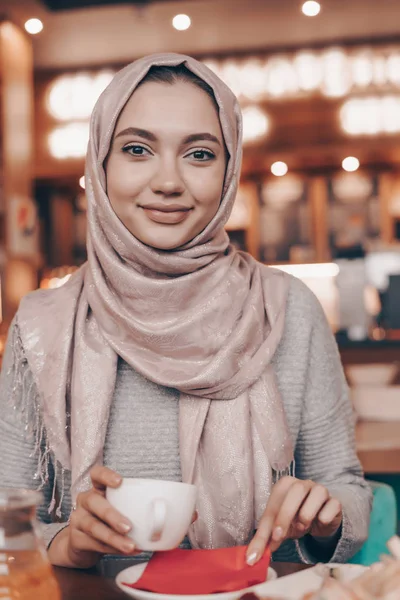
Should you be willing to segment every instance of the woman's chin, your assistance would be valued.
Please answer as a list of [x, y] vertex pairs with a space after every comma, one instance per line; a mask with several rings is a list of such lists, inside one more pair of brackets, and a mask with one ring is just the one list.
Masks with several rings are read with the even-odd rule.
[[192, 239], [192, 237], [184, 236], [165, 236], [159, 235], [157, 236], [149, 236], [143, 237], [140, 241], [145, 244], [157, 250], [166, 251], [172, 251], [178, 249]]

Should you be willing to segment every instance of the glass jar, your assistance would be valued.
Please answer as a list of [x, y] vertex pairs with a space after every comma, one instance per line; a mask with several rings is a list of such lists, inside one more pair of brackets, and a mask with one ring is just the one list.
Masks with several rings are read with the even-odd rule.
[[41, 495], [33, 491], [0, 488], [0, 600], [61, 600], [61, 595], [44, 547], [36, 517], [36, 507], [41, 501]]

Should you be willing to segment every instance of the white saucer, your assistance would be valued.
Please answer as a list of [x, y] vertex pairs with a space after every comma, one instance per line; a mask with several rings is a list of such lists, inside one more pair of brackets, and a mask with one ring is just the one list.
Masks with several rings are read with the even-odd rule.
[[[119, 573], [116, 579], [116, 583], [119, 588], [129, 596], [138, 600], [236, 600], [249, 590], [256, 592], [259, 587], [266, 584], [261, 584], [242, 590], [215, 594], [201, 595], [176, 595], [155, 593], [127, 587], [122, 582], [133, 584], [141, 577], [148, 563], [142, 563], [128, 568]], [[270, 567], [268, 571], [267, 581], [271, 581], [277, 578], [277, 573]]]

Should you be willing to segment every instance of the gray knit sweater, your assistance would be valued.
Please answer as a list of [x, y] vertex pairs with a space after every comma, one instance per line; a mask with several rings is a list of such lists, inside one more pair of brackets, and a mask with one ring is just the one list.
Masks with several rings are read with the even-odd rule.
[[[331, 557], [332, 561], [343, 562], [355, 554], [367, 537], [371, 502], [371, 491], [364, 478], [355, 452], [353, 414], [336, 344], [321, 307], [316, 298], [300, 280], [291, 278], [284, 334], [273, 360], [295, 449], [296, 477], [303, 479], [310, 479], [326, 485], [332, 494], [342, 501], [344, 515], [341, 536]], [[162, 387], [146, 379], [120, 359], [114, 397], [108, 428], [104, 453], [105, 464], [127, 477], [157, 478], [175, 480], [181, 480], [178, 434], [178, 409], [179, 395], [176, 390]], [[33, 435], [27, 435], [24, 420], [20, 410], [11, 410], [11, 406], [25, 406], [28, 411], [37, 393], [27, 361], [20, 361], [18, 377], [13, 369], [14, 349], [18, 335], [18, 313], [10, 330], [0, 382], [0, 487], [22, 487], [34, 489], [39, 485], [35, 477], [38, 459]], [[70, 474], [66, 472], [64, 478], [64, 492], [59, 523], [53, 522], [47, 511], [53, 490], [54, 468], [50, 462], [48, 483], [43, 487], [44, 503], [38, 512], [47, 544], [67, 521], [71, 510], [70, 489]], [[322, 559], [315, 547], [304, 540], [300, 543], [285, 542], [274, 558], [281, 560], [312, 562]]]

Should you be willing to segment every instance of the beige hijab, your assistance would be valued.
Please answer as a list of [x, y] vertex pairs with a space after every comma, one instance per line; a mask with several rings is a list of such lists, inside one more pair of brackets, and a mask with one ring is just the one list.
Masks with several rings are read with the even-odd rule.
[[[92, 115], [87, 159], [86, 188], [88, 203], [88, 261], [61, 289], [35, 292], [23, 299], [18, 316], [22, 343], [39, 392], [40, 403], [48, 444], [58, 464], [72, 472], [72, 498], [90, 486], [89, 470], [101, 460], [114, 390], [119, 356], [141, 374], [160, 385], [180, 390], [179, 421], [182, 480], [198, 486], [198, 521], [191, 527], [190, 540], [195, 547], [211, 548], [246, 543], [264, 509], [272, 482], [272, 469], [279, 474], [290, 467], [293, 451], [280, 395], [271, 362], [283, 332], [288, 284], [286, 277], [233, 248], [224, 229], [234, 202], [240, 173], [242, 128], [240, 108], [232, 92], [205, 66], [192, 58], [175, 54], [160, 54], [139, 59], [118, 73], [98, 101]], [[126, 229], [114, 212], [107, 197], [104, 164], [118, 116], [134, 90], [152, 65], [183, 65], [212, 86], [219, 108], [222, 130], [230, 157], [220, 207], [214, 218], [196, 238], [171, 253], [145, 246]]]

